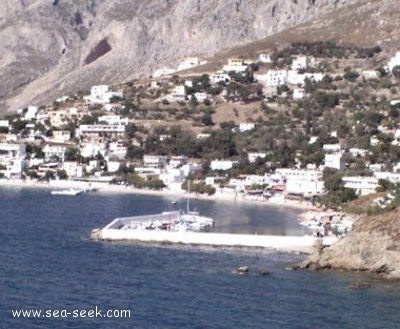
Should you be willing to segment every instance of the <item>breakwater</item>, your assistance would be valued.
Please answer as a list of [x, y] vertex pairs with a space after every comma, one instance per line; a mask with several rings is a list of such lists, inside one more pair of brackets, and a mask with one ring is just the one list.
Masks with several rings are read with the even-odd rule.
[[[287, 236], [265, 235], [241, 234], [216, 233], [204, 232], [177, 232], [165, 231], [143, 230], [129, 230], [104, 228], [100, 230], [93, 230], [91, 234], [91, 238], [96, 240], [115, 241], [132, 241], [154, 243], [162, 243], [181, 244], [228, 247], [254, 247], [275, 249], [280, 251], [301, 252], [311, 252], [312, 248], [316, 242], [317, 238], [309, 235], [303, 236]], [[321, 241], [325, 245], [329, 245], [338, 240], [335, 236], [328, 236]]]

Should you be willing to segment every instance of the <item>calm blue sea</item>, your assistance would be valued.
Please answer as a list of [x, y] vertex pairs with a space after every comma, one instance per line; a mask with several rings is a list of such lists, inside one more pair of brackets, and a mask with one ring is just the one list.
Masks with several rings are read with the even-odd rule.
[[[170, 201], [178, 201], [177, 207], [185, 205], [185, 201], [152, 196], [87, 194], [76, 197], [52, 196], [48, 190], [19, 189], [1, 188], [0, 193], [1, 225], [0, 238], [0, 329], [27, 328], [144, 328], [159, 329], [193, 328], [334, 329], [400, 329], [400, 283], [374, 282], [362, 289], [354, 289], [354, 285], [369, 279], [357, 273], [290, 271], [284, 269], [289, 265], [302, 260], [302, 256], [255, 249], [209, 248], [92, 242], [86, 238], [91, 229], [103, 226], [115, 217], [151, 213], [171, 209]], [[296, 211], [250, 205], [239, 205], [206, 201], [192, 201], [192, 207], [217, 220], [216, 231], [285, 234], [304, 234], [304, 229], [295, 222]], [[90, 310], [96, 307], [103, 310], [126, 309], [131, 311], [130, 318], [44, 318], [13, 318], [11, 309], [61, 310]], [[251, 272], [240, 277], [232, 271], [240, 265], [249, 265]], [[271, 274], [265, 277], [258, 274], [259, 270], [268, 270]]]

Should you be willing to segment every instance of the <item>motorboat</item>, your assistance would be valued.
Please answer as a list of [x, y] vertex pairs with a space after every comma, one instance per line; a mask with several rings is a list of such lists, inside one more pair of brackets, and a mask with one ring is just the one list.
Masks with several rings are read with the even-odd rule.
[[85, 191], [81, 189], [75, 189], [69, 188], [71, 189], [57, 190], [51, 191], [51, 195], [65, 195], [74, 196], [79, 195], [84, 193]]

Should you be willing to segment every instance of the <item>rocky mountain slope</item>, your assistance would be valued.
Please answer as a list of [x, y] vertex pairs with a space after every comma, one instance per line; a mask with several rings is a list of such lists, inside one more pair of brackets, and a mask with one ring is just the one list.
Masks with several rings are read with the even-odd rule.
[[[183, 58], [193, 55], [206, 57], [214, 55], [218, 51], [251, 42], [309, 21], [325, 24], [324, 14], [335, 16], [332, 12], [355, 4], [366, 7], [373, 2], [361, 0], [171, 0], [151, 0], [147, 1], [133, 0], [1, 0], [0, 5], [0, 44], [2, 51], [0, 58], [0, 111], [10, 111], [32, 103], [48, 102], [64, 94], [88, 89], [91, 85], [100, 83], [113, 84], [148, 75], [157, 68], [165, 66], [176, 66]], [[395, 3], [394, 0], [376, 2]]]

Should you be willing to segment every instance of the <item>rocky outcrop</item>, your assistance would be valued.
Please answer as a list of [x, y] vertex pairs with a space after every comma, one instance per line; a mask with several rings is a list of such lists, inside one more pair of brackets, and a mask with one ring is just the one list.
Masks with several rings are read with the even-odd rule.
[[316, 246], [314, 253], [307, 258], [301, 265], [301, 267], [317, 270], [324, 269], [336, 269], [356, 271], [367, 271], [388, 279], [400, 279], [400, 210], [378, 216], [364, 217], [357, 221], [353, 231], [349, 233], [346, 237], [329, 247]]
[[253, 41], [313, 19], [338, 8], [365, 1], [361, 0], [306, 0], [206, 0], [154, 0], [150, 1], [132, 0], [19, 0], [1, 0], [0, 5], [0, 44], [2, 51], [0, 58], [0, 111], [13, 110], [31, 103], [48, 102], [63, 95], [89, 89], [91, 85], [100, 83], [113, 84], [148, 75], [156, 69], [165, 66], [176, 67], [181, 60], [188, 56], [210, 56], [218, 51]]

